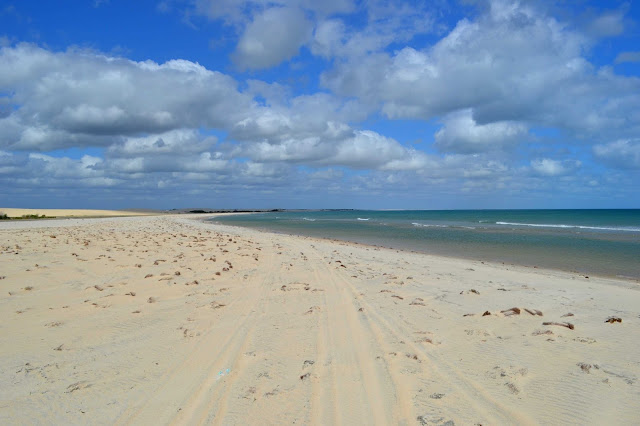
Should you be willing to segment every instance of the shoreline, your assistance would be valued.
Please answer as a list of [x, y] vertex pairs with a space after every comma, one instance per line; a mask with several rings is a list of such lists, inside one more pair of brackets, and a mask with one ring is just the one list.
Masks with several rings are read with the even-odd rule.
[[[436, 250], [430, 251], [427, 249], [422, 250], [408, 245], [404, 247], [395, 247], [381, 243], [368, 242], [351, 240], [332, 237], [322, 237], [287, 231], [274, 230], [268, 228], [243, 226], [221, 222], [215, 225], [228, 226], [234, 228], [255, 230], [261, 232], [305, 238], [316, 238], [322, 240], [337, 242], [343, 242], [366, 247], [377, 247], [386, 249], [437, 257], [441, 257], [449, 259], [460, 259], [460, 260], [515, 267], [520, 267], [529, 269], [553, 271], [576, 275], [584, 277], [598, 277], [640, 283], [640, 276], [636, 277], [623, 275], [615, 275], [597, 271], [581, 271], [573, 269], [559, 267], [541, 266], [534, 263], [527, 263], [510, 260], [485, 257], [473, 257], [457, 254], [453, 254], [445, 250], [440, 251]], [[197, 219], [205, 223], [218, 216], [224, 216], [219, 214], [204, 218]], [[229, 215], [235, 215], [235, 213], [229, 213]]]
[[[361, 423], [550, 424], [633, 423], [640, 408], [640, 348], [640, 287], [622, 279], [592, 277], [588, 280], [566, 272], [472, 261], [304, 236], [292, 236], [205, 222], [212, 214], [151, 216], [0, 223], [1, 294], [0, 381], [13, 384], [0, 390], [0, 419], [7, 423], [152, 423]], [[620, 317], [621, 323], [605, 323], [610, 316]]]
[[[41, 219], [27, 219], [0, 221], [0, 231], [7, 228], [1, 224], [18, 224], [22, 222], [29, 222], [29, 227], [44, 228], [57, 226], [56, 220], [69, 221], [64, 224], [60, 223], [61, 226], [67, 226], [82, 225], [81, 221], [117, 218], [131, 218], [143, 216], [156, 216], [171, 217], [191, 220], [205, 224], [226, 227], [231, 229], [250, 230], [268, 234], [288, 236], [296, 238], [314, 239], [337, 243], [346, 243], [356, 246], [382, 249], [428, 256], [430, 257], [481, 263], [498, 267], [522, 268], [528, 270], [555, 272], [583, 278], [595, 277], [632, 283], [640, 283], [640, 277], [634, 277], [619, 275], [613, 275], [597, 272], [582, 272], [565, 268], [556, 268], [503, 260], [484, 258], [476, 258], [434, 251], [421, 250], [408, 247], [393, 247], [388, 245], [371, 243], [331, 237], [321, 237], [284, 231], [272, 230], [267, 228], [251, 227], [222, 223], [214, 223], [210, 221], [216, 217], [257, 214], [254, 212], [228, 212], [206, 213], [150, 213], [118, 214], [133, 212], [109, 211], [104, 212], [111, 212], [115, 214], [102, 216], [88, 215], [96, 210], [81, 210], [88, 213], [85, 217], [81, 215], [73, 216], [64, 216]], [[11, 228], [20, 227], [8, 225]], [[74, 219], [79, 222], [72, 222]]]

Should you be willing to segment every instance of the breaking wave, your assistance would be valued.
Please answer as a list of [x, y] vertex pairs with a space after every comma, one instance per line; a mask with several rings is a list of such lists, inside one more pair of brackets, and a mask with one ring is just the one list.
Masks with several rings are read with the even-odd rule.
[[630, 227], [615, 227], [593, 226], [579, 225], [557, 224], [533, 224], [529, 223], [507, 222], [496, 222], [497, 225], [519, 226], [538, 227], [556, 228], [575, 229], [598, 230], [611, 231], [634, 232], [640, 232], [640, 228]]

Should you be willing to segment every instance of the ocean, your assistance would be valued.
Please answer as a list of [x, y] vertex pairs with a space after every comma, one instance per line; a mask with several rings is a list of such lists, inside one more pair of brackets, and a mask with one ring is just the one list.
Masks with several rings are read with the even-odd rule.
[[463, 210], [441, 211], [378, 211], [366, 210], [294, 211], [247, 214], [216, 217], [213, 221], [224, 224], [255, 228], [284, 233], [342, 240], [440, 255], [577, 272], [586, 275], [593, 274], [635, 279], [640, 279], [640, 210], [635, 209], [603, 210]]

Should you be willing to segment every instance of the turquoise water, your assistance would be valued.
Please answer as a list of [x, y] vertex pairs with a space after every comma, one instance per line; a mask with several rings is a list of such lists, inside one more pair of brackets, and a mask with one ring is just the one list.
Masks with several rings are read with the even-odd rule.
[[212, 220], [221, 223], [286, 233], [344, 240], [414, 251], [489, 261], [494, 261], [580, 272], [584, 274], [595, 274], [640, 279], [640, 210], [493, 210], [419, 211], [351, 211], [312, 211], [276, 212], [218, 217]]

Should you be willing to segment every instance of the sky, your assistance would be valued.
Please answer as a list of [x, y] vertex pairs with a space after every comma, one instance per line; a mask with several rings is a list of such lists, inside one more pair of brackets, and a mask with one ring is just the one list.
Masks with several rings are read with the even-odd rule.
[[640, 1], [433, 0], [429, 1], [371, 0], [74, 0], [64, 1], [4, 0], [0, 5], [0, 206], [34, 208], [344, 208], [371, 209], [612, 208], [640, 208]]

